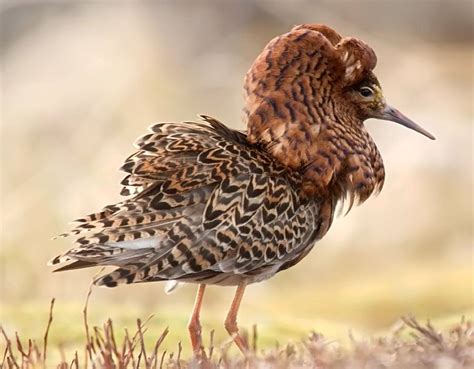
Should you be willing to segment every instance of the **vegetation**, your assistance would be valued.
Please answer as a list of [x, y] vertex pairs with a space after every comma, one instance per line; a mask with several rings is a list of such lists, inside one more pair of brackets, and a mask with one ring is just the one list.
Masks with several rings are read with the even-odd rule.
[[[387, 336], [363, 340], [355, 339], [351, 334], [349, 346], [327, 339], [321, 334], [313, 332], [304, 340], [296, 344], [277, 345], [269, 349], [259, 349], [257, 329], [254, 325], [250, 341], [251, 350], [247, 356], [228, 353], [233, 342], [228, 342], [221, 347], [214, 344], [214, 335], [211, 330], [210, 342], [199, 357], [195, 356], [185, 357], [180, 343], [176, 352], [169, 352], [161, 347], [169, 332], [167, 327], [152, 341], [146, 339], [147, 324], [152, 317], [143, 322], [137, 319], [135, 332], [130, 332], [126, 329], [120, 339], [116, 333], [111, 318], [100, 327], [89, 325], [87, 315], [87, 301], [83, 312], [85, 333], [83, 343], [72, 355], [67, 355], [61, 346], [55, 349], [48, 345], [48, 339], [53, 320], [54, 299], [52, 299], [44, 336], [41, 344], [31, 339], [22, 339], [17, 332], [14, 336], [0, 327], [5, 346], [0, 367], [7, 369], [27, 369], [52, 367], [53, 363], [57, 368], [144, 368], [148, 369], [203, 368], [207, 369], [256, 368], [281, 369], [287, 368], [352, 369], [388, 368], [393, 369], [409, 368], [413, 369], [432, 368], [448, 369], [471, 368], [474, 364], [474, 327], [471, 321], [463, 319], [445, 332], [441, 333], [429, 322], [421, 325], [414, 317], [402, 318], [399, 325]], [[59, 357], [53, 350], [59, 351]]]

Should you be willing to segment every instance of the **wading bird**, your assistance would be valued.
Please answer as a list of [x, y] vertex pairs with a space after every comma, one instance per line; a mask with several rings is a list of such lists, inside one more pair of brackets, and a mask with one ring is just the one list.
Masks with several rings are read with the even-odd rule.
[[245, 107], [246, 133], [231, 129], [210, 116], [202, 116], [204, 122], [158, 123], [136, 142], [137, 151], [127, 158], [121, 169], [126, 173], [122, 193], [126, 199], [80, 219], [76, 228], [64, 235], [75, 236], [75, 247], [52, 260], [52, 264], [66, 263], [56, 271], [104, 265], [117, 266], [115, 270], [95, 280], [96, 285], [114, 287], [120, 284], [171, 280], [199, 284], [197, 297], [188, 327], [194, 352], [199, 353], [202, 347], [199, 315], [206, 285], [238, 286], [224, 326], [244, 353], [248, 348], [237, 327], [237, 314], [246, 285], [265, 280], [299, 262], [326, 233], [331, 225], [336, 205], [342, 201], [362, 203], [372, 194], [381, 190], [384, 180], [384, 167], [379, 151], [363, 124], [368, 117], [394, 121], [433, 139], [432, 135], [386, 103], [379, 82], [373, 73], [377, 56], [367, 44], [357, 38], [344, 38], [325, 24], [300, 25], [270, 41], [252, 65], [245, 77]]

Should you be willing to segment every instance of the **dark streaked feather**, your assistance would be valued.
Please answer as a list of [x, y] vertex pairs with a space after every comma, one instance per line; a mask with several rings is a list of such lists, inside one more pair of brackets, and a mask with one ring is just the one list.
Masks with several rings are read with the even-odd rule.
[[[296, 257], [300, 250], [311, 246], [316, 237], [313, 224], [318, 215], [320, 204], [304, 196], [299, 189], [301, 178], [298, 173], [289, 171], [257, 148], [247, 143], [245, 134], [228, 128], [212, 118], [205, 116], [206, 123], [163, 123], [152, 126], [150, 133], [141, 137], [135, 145], [140, 149], [128, 158], [122, 168], [127, 174], [123, 183], [137, 193], [132, 197], [79, 220], [79, 224], [67, 235], [76, 237], [74, 248], [54, 259], [52, 263], [73, 262], [56, 270], [61, 271], [97, 265], [114, 265], [120, 268], [96, 280], [97, 284], [112, 286], [119, 284], [163, 280], [209, 281], [213, 283], [226, 283], [233, 280], [233, 275], [243, 278], [253, 278], [261, 271], [277, 271], [280, 265]], [[153, 238], [156, 242], [149, 244], [147, 240]]]

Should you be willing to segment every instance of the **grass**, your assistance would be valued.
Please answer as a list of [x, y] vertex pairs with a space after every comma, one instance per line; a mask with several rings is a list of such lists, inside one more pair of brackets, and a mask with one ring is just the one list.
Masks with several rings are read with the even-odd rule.
[[[327, 336], [341, 340], [347, 339], [348, 326], [358, 335], [385, 334], [400, 316], [413, 314], [422, 320], [429, 318], [441, 329], [457, 321], [460, 315], [464, 315], [470, 319], [474, 317], [472, 294], [472, 266], [467, 257], [466, 265], [457, 266], [450, 263], [419, 263], [413, 266], [406, 265], [381, 272], [365, 266], [351, 272], [342, 272], [339, 268], [326, 278], [320, 273], [305, 273], [305, 278], [289, 279], [294, 273], [279, 275], [264, 284], [253, 285], [248, 288], [239, 316], [239, 321], [244, 328], [258, 322], [260, 343], [265, 346], [274, 345], [275, 341], [285, 342], [291, 339], [300, 340], [312, 329], [325, 332]], [[160, 284], [126, 286], [115, 289], [93, 289], [93, 299], [89, 319], [92, 325], [101, 325], [109, 316], [117, 326], [135, 326], [135, 317], [146, 317], [158, 311], [148, 331], [156, 333], [167, 326], [172, 328], [167, 340], [167, 347], [174, 349], [186, 330], [187, 321], [193, 303], [196, 286], [184, 284], [172, 295], [165, 295]], [[62, 275], [56, 274], [38, 285], [30, 285], [29, 291], [40, 291], [41, 295], [25, 295], [12, 299], [1, 293], [0, 310], [0, 321], [8, 331], [17, 331], [37, 339], [42, 328], [41, 314], [46, 315], [45, 302], [53, 296], [57, 296], [55, 327], [50, 336], [52, 343], [75, 344], [83, 338], [83, 328], [79, 319], [83, 305], [83, 291], [87, 291], [89, 275], [71, 273]], [[216, 328], [216, 338], [220, 340], [226, 337], [223, 327], [223, 321], [234, 292], [232, 288], [212, 287], [206, 292], [202, 315], [204, 332]], [[300, 269], [316, 268], [309, 262]], [[10, 286], [17, 286], [13, 281], [4, 284]], [[64, 293], [64, 288], [73, 291], [68, 294]], [[182, 345], [186, 349], [187, 339]]]
[[382, 337], [366, 339], [357, 339], [349, 335], [349, 345], [327, 339], [321, 334], [312, 331], [308, 337], [297, 343], [289, 343], [261, 349], [257, 330], [254, 326], [250, 335], [246, 335], [251, 350], [245, 356], [232, 350], [233, 346], [231, 340], [219, 346], [215, 343], [213, 331], [211, 331], [208, 345], [199, 356], [190, 355], [182, 349], [181, 343], [174, 352], [165, 348], [164, 344], [170, 332], [168, 328], [163, 329], [157, 336], [147, 338], [148, 326], [154, 318], [150, 317], [144, 321], [137, 319], [135, 328], [132, 332], [126, 329], [121, 333], [117, 332], [113, 322], [110, 318], [100, 327], [90, 325], [88, 319], [88, 301], [83, 309], [83, 331], [82, 342], [72, 350], [66, 350], [62, 344], [55, 348], [48, 344], [53, 320], [54, 298], [50, 307], [48, 318], [43, 322], [46, 327], [45, 332], [40, 342], [30, 339], [22, 339], [17, 332], [13, 335], [0, 328], [4, 343], [3, 355], [1, 359], [1, 367], [7, 369], [30, 369], [53, 367], [62, 368], [103, 368], [190, 369], [194, 368], [215, 369], [219, 368], [226, 369], [238, 368], [293, 369], [311, 368], [324, 369], [426, 369], [430, 368], [447, 369], [470, 368], [474, 366], [474, 328], [472, 322], [464, 319], [442, 332], [438, 331], [431, 323], [421, 324], [413, 317], [403, 318], [390, 333]]
[[[195, 286], [181, 285], [179, 293], [165, 297], [161, 290], [151, 293], [149, 287], [135, 286], [115, 291], [94, 288], [94, 300], [90, 310], [81, 318], [82, 303], [61, 296], [49, 314], [42, 301], [24, 300], [8, 303], [1, 301], [0, 364], [5, 368], [44, 368], [48, 367], [75, 368], [243, 368], [248, 364], [250, 368], [278, 369], [282, 368], [347, 369], [416, 369], [421, 368], [452, 369], [473, 367], [474, 348], [471, 321], [473, 319], [470, 268], [445, 269], [431, 264], [423, 269], [420, 265], [414, 270], [404, 269], [405, 273], [384, 271], [383, 278], [373, 278], [374, 270], [368, 275], [357, 273], [352, 279], [344, 275], [339, 279], [311, 281], [311, 288], [302, 281], [275, 280], [278, 288], [254, 286], [250, 288], [239, 316], [242, 330], [249, 329], [251, 345], [254, 349], [247, 358], [243, 357], [229, 340], [222, 323], [233, 290], [210, 289], [206, 297], [202, 317], [204, 342], [209, 362], [207, 366], [199, 365], [191, 354], [186, 326]], [[407, 318], [394, 324], [394, 319], [408, 312], [422, 321], [428, 317], [432, 318], [432, 324], [420, 324], [412, 318]], [[74, 291], [88, 289], [86, 284], [73, 283], [66, 275], [63, 284], [76, 286]], [[44, 329], [54, 314], [45, 344]], [[160, 311], [157, 316], [146, 318], [150, 313]], [[310, 332], [314, 327], [325, 335]], [[258, 321], [258, 331], [252, 325]], [[468, 318], [461, 320], [462, 314]]]

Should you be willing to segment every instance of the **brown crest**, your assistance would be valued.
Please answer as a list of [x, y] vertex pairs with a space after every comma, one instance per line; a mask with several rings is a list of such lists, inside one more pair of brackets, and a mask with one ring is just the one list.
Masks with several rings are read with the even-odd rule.
[[[374, 51], [362, 41], [354, 38], [343, 38], [330, 27], [318, 24], [307, 24], [294, 27], [291, 31], [272, 40], [258, 57], [248, 72], [245, 81], [246, 103], [245, 111], [248, 128], [248, 138], [250, 142], [264, 145], [267, 151], [283, 164], [293, 169], [302, 171], [308, 180], [307, 192], [327, 192], [330, 186], [339, 186], [338, 197], [348, 192], [356, 192], [361, 199], [366, 199], [383, 179], [376, 177], [374, 173], [381, 165], [381, 160], [373, 142], [365, 130], [361, 121], [347, 103], [344, 92], [347, 88], [370, 76], [377, 60]], [[358, 168], [348, 175], [346, 168]], [[364, 154], [363, 148], [369, 148]]]

